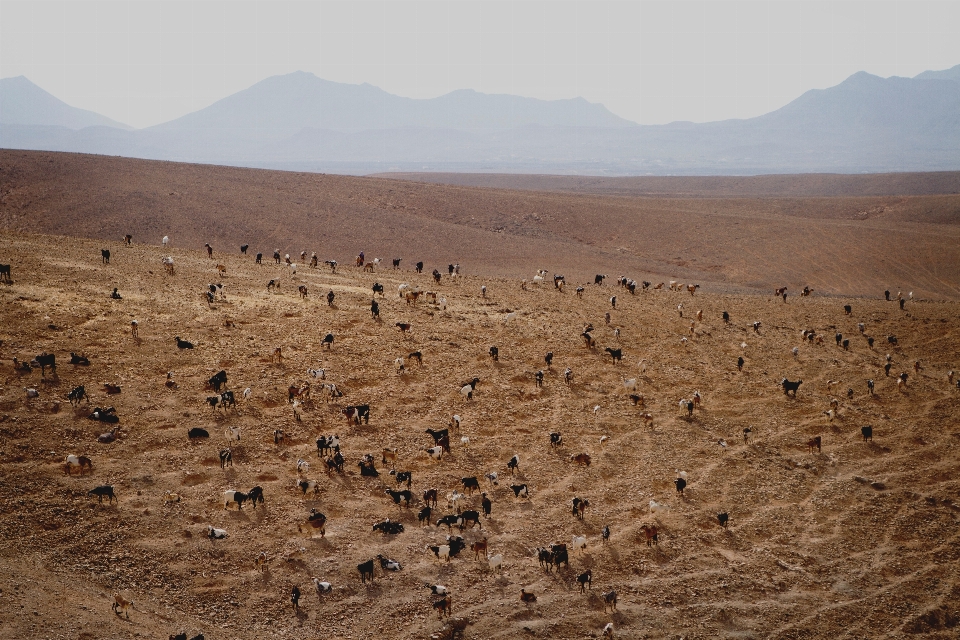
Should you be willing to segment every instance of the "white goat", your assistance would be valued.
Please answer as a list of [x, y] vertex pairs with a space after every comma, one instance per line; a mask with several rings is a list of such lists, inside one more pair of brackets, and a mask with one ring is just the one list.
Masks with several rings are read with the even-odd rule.
[[574, 535], [572, 538], [571, 550], [575, 552], [579, 550], [583, 550], [586, 548], [587, 540], [585, 536], [578, 536]]
[[653, 500], [649, 500], [649, 505], [650, 511], [655, 514], [669, 509], [669, 506], [665, 504], [659, 503]]

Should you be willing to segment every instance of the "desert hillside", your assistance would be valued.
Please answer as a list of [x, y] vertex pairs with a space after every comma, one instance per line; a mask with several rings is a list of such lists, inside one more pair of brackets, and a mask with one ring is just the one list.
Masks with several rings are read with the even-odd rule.
[[[573, 292], [604, 256], [639, 281], [645, 274], [601, 247], [491, 231], [462, 217], [482, 204], [492, 213], [511, 201], [518, 216], [534, 196], [393, 182], [3, 152], [4, 195], [0, 263], [11, 265], [10, 281], [0, 283], [0, 572], [0, 637], [98, 639], [204, 634], [206, 639], [291, 638], [439, 638], [444, 631], [426, 583], [449, 588], [454, 618], [469, 620], [464, 638], [597, 638], [609, 622], [617, 638], [955, 638], [960, 620], [960, 390], [947, 373], [960, 369], [960, 307], [954, 299], [893, 301], [853, 296], [896, 272], [904, 283], [957, 282], [957, 225], [897, 222], [889, 247], [913, 243], [918, 255], [875, 262], [862, 257], [888, 223], [802, 218], [806, 236], [793, 235], [788, 298], [738, 292], [782, 274], [723, 275], [695, 292], [619, 288], [614, 279]], [[343, 259], [363, 247], [385, 259], [419, 236], [398, 271], [382, 263], [370, 274], [342, 260], [337, 270], [273, 264], [272, 244]], [[473, 475], [493, 505], [478, 527], [436, 527], [436, 519], [455, 512], [447, 497]], [[787, 230], [788, 216], [737, 213], [755, 249], [742, 263], [767, 265], [776, 246], [750, 229]], [[502, 572], [493, 571], [469, 549], [444, 563], [425, 547], [445, 544], [447, 534], [488, 541], [489, 555], [503, 555]], [[569, 565], [550, 572], [538, 564], [536, 548], [572, 541], [585, 535], [586, 549], [570, 552]], [[344, 472], [326, 472], [314, 441], [338, 433]], [[237, 407], [210, 408], [207, 380], [223, 369]], [[591, 221], [627, 204], [543, 194], [542, 210], [599, 201]], [[538, 267], [568, 271], [566, 291], [503, 275], [514, 269], [529, 280]], [[384, 492], [397, 487], [391, 469], [412, 472], [413, 504], [401, 510]], [[362, 585], [356, 566], [380, 554], [403, 565]], [[264, 504], [224, 508], [223, 491], [263, 487]], [[451, 451], [436, 462], [423, 451], [434, 442], [424, 430], [450, 427]], [[119, 419], [116, 441], [97, 442], [113, 426], [89, 419], [92, 410], [113, 406]], [[425, 489], [438, 488], [440, 499], [429, 526], [416, 521]], [[450, 201], [447, 214], [403, 213], [400, 204]], [[56, 355], [56, 372], [13, 368], [43, 352]], [[682, 247], [691, 261], [708, 242], [695, 226]], [[368, 403], [370, 424], [348, 424], [343, 408]], [[397, 294], [403, 283], [438, 294], [409, 304]], [[67, 454], [90, 457], [93, 471], [64, 473]], [[309, 382], [312, 391], [294, 413], [287, 387]], [[405, 525], [402, 534], [384, 535], [371, 527], [387, 518]], [[327, 516], [324, 538], [306, 523], [312, 508]], [[380, 476], [361, 477], [357, 462], [372, 453]], [[383, 284], [379, 322], [370, 313], [373, 283]], [[822, 268], [846, 295], [821, 295]], [[134, 602], [126, 618], [111, 611], [115, 593]], [[117, 500], [98, 502], [89, 490], [112, 484]], [[91, 400], [72, 407], [66, 394], [83, 384]], [[453, 281], [445, 266], [459, 256], [468, 275]], [[314, 202], [330, 202], [328, 217], [350, 228], [322, 223]], [[466, 260], [494, 247], [505, 262]], [[659, 545], [646, 546], [642, 525], [656, 525]], [[697, 391], [703, 401], [690, 414], [678, 405]], [[591, 569], [592, 588], [581, 594], [575, 577]], [[590, 501], [581, 521], [571, 512], [574, 497]], [[795, 397], [784, 394], [781, 379], [802, 380]], [[204, 297], [210, 283], [222, 283], [226, 299]], [[324, 401], [323, 383], [335, 384], [344, 396]], [[461, 500], [461, 509], [480, 509], [476, 491]], [[616, 612], [605, 607], [601, 592], [618, 593]], [[316, 480], [319, 493], [300, 493], [299, 480]], [[218, 451], [230, 447], [234, 465], [221, 468]], [[316, 594], [311, 576], [332, 584], [330, 593]], [[384, 447], [398, 450], [396, 465], [380, 461]], [[472, 378], [480, 379], [472, 399], [459, 392]], [[26, 234], [29, 226], [79, 237]], [[303, 591], [298, 613], [289, 602], [293, 586]], [[674, 487], [679, 469], [688, 475], [683, 496]], [[814, 294], [802, 298], [793, 282], [814, 285]], [[588, 348], [581, 334], [589, 323], [597, 346]], [[87, 356], [90, 365], [70, 365], [70, 352]], [[530, 497], [516, 497], [509, 485], [526, 484]], [[192, 428], [205, 429], [210, 438], [187, 440]], [[208, 526], [227, 531], [224, 539], [209, 539]], [[521, 588], [536, 595], [535, 603], [520, 602]], [[690, 212], [705, 228], [712, 213]], [[135, 235], [131, 247], [116, 240], [126, 232]], [[411, 271], [415, 259], [425, 260], [424, 274]], [[256, 265], [253, 247], [270, 252]], [[623, 350], [617, 365], [606, 349]], [[177, 335], [196, 348], [178, 349]], [[589, 467], [571, 460], [589, 453]], [[160, 261], [173, 257], [173, 275]]]
[[[571, 193], [561, 180], [533, 179], [515, 189], [422, 183], [395, 179], [350, 177], [171, 163], [100, 156], [2, 150], [0, 154], [0, 229], [10, 232], [56, 234], [115, 241], [130, 233], [136, 242], [156, 245], [167, 235], [174, 247], [197, 249], [210, 242], [218, 252], [232, 252], [245, 243], [256, 253], [317, 251], [322, 260], [352, 261], [359, 251], [386, 259], [402, 258], [402, 265], [460, 263], [466, 274], [528, 280], [539, 267], [563, 274], [573, 283], [591, 282], [597, 273], [653, 282], [677, 280], [702, 284], [702, 291], [766, 293], [787, 285], [792, 293], [809, 285], [823, 295], [878, 297], [885, 290], [911, 292], [923, 299], [960, 299], [960, 200], [949, 174], [919, 174], [891, 179], [897, 190], [884, 190], [882, 180], [831, 180], [823, 176], [761, 179], [666, 179], [651, 193], [643, 193], [643, 181], [601, 186], [597, 193]], [[770, 195], [781, 187], [788, 196]]]

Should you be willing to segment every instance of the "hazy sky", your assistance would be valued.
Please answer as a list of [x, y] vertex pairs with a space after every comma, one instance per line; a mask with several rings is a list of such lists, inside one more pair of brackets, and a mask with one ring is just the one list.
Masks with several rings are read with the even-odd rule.
[[722, 0], [674, 1], [399, 0], [351, 1], [0, 0], [0, 77], [23, 75], [67, 103], [94, 111], [136, 127], [155, 125], [201, 108], [269, 76], [302, 70], [339, 82], [369, 83], [399, 95], [425, 99], [463, 88], [549, 99], [581, 96], [631, 120], [650, 124], [681, 120], [705, 121], [756, 116], [782, 106], [808, 89], [829, 87], [861, 69], [880, 76], [911, 76], [928, 69], [945, 69], [960, 63], [960, 1], [850, 1], [776, 0], [740, 2]]

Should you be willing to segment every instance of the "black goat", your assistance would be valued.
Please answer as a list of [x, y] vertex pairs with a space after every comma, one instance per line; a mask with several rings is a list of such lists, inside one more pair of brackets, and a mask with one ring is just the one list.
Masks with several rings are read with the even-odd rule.
[[608, 346], [604, 351], [608, 352], [615, 363], [619, 362], [623, 362], [623, 349], [612, 349]]
[[782, 387], [785, 395], [789, 395], [792, 393], [795, 398], [797, 391], [802, 382], [802, 378], [795, 382], [792, 382], [785, 378], [781, 382]]

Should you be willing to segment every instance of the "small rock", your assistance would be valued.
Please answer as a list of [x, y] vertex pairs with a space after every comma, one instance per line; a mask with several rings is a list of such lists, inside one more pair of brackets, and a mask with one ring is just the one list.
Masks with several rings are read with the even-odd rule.
[[870, 482], [870, 486], [876, 490], [885, 490], [887, 486], [883, 483], [878, 481]]

